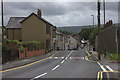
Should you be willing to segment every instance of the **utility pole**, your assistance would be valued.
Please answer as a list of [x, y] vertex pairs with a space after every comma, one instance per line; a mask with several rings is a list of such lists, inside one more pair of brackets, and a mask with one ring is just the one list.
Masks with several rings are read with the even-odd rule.
[[98, 59], [100, 60], [101, 59], [100, 54], [100, 0], [98, 0]]
[[2, 25], [2, 42], [3, 44], [4, 32], [4, 28], [3, 15], [3, 0], [1, 0], [1, 19], [2, 23], [1, 21]]
[[118, 53], [118, 28], [116, 28], [116, 43], [117, 47], [116, 45], [117, 50], [116, 48], [117, 52], [116, 50], [117, 54], [117, 60], [119, 60], [118, 57], [119, 56]]
[[93, 16], [93, 29], [94, 27], [94, 15], [90, 15]]
[[104, 28], [105, 26], [105, 0], [103, 0], [103, 4], [104, 12]]

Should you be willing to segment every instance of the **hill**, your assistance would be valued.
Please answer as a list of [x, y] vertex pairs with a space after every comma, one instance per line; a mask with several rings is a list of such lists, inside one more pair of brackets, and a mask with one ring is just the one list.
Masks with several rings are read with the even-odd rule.
[[[69, 26], [61, 27], [57, 27], [57, 30], [59, 30], [71, 32], [79, 32], [84, 28], [89, 28], [93, 27], [93, 25], [88, 25], [84, 26]], [[118, 23], [114, 23], [113, 25], [117, 27], [118, 27]], [[101, 27], [103, 27], [103, 24], [101, 24]], [[94, 26], [96, 27], [98, 26], [96, 25]], [[119, 24], [120, 24], [120, 23], [119, 22]]]
[[65, 27], [57, 27], [57, 30], [67, 31], [72, 32], [79, 32], [84, 28], [89, 28], [89, 26], [67, 26]]

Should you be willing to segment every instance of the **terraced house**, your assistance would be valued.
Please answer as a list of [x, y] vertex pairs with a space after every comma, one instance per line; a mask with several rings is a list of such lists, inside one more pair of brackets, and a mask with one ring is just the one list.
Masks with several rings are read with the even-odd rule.
[[42, 15], [41, 10], [38, 9], [37, 14], [33, 13], [32, 13], [27, 17], [11, 17], [6, 27], [7, 33], [7, 38], [11, 40], [17, 40], [26, 42], [27, 41], [39, 41], [47, 46], [44, 47], [46, 48], [46, 52], [52, 50], [54, 45], [52, 44], [54, 44], [53, 40], [56, 36], [56, 27], [47, 21], [43, 18], [42, 19]]

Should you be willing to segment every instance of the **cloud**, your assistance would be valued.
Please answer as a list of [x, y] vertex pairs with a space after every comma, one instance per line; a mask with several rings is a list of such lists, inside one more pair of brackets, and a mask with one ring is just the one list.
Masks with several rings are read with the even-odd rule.
[[[94, 15], [95, 17], [95, 22], [97, 25], [97, 3], [93, 2], [5, 2], [4, 5], [4, 11], [5, 21], [5, 25], [6, 25], [10, 17], [17, 17], [15, 16], [24, 17], [22, 16], [26, 17], [32, 13], [32, 12], [37, 13], [37, 10], [38, 8], [42, 10], [42, 17], [43, 17], [50, 22], [54, 24], [53, 25], [59, 26], [76, 25], [87, 25], [91, 24], [92, 26], [92, 19], [91, 15]], [[115, 20], [112, 20], [116, 22], [116, 18], [119, 17], [115, 15], [118, 13], [117, 4], [117, 2], [107, 2], [106, 5], [106, 18], [107, 16], [106, 22], [109, 19], [113, 19]], [[101, 2], [101, 17], [103, 17], [102, 10], [103, 12], [102, 5], [103, 5]]]

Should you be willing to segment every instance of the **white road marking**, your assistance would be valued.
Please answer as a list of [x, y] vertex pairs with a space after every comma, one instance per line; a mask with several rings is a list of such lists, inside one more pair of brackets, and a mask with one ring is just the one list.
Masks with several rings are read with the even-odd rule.
[[102, 65], [101, 66], [101, 67], [103, 71], [107, 71]]
[[49, 57], [49, 59], [63, 59], [65, 57]]
[[98, 62], [97, 62], [103, 71], [108, 71]]
[[[33, 80], [37, 78], [39, 78], [47, 74], [47, 73], [47, 72], [40, 75], [35, 77], [36, 78], [30, 79]], [[66, 59], [70, 56], [73, 51], [71, 51], [69, 55], [64, 59]], [[57, 66], [52, 69], [53, 70], [57, 69], [59, 66], [58, 64]], [[66, 61], [64, 60], [60, 63], [64, 63]], [[49, 59], [52, 59], [52, 57], [49, 57]], [[57, 58], [59, 57], [54, 57]], [[64, 58], [63, 56], [62, 58]]]
[[64, 63], [66, 61], [64, 60], [60, 63]]
[[68, 57], [64, 58], [67, 60]]
[[59, 66], [58, 64], [56, 67], [51, 70], [53, 70], [57, 69]]
[[52, 57], [49, 57], [50, 60]]
[[81, 58], [84, 59], [84, 57]]
[[73, 51], [71, 51], [69, 55], [64, 59], [66, 59], [71, 55]]
[[44, 73], [40, 75], [35, 77], [36, 78], [30, 79], [33, 80], [37, 78], [39, 78], [47, 74], [48, 73]]
[[98, 59], [96, 56], [95, 57]]
[[58, 57], [53, 57], [56, 59], [58, 59]]
[[108, 66], [105, 66], [111, 71], [115, 71], [112, 69]]
[[86, 59], [83, 57], [71, 57], [68, 59]]

